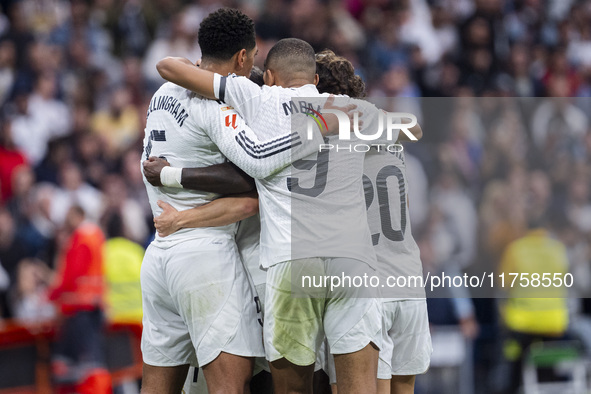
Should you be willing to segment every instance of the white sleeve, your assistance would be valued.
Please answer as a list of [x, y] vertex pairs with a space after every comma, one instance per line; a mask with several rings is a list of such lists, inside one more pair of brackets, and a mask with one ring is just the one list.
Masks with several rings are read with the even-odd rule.
[[226, 106], [220, 106], [218, 112], [219, 119], [215, 119], [216, 126], [214, 130], [205, 130], [212, 140], [226, 157], [250, 176], [259, 179], [266, 178], [278, 172], [295, 161], [315, 153], [324, 142], [322, 135], [316, 131], [312, 134], [311, 139], [308, 139], [306, 128], [302, 126], [292, 130], [285, 130], [266, 140], [260, 140], [235, 110]]
[[249, 123], [255, 118], [260, 107], [261, 99], [261, 88], [256, 84], [245, 77], [240, 77], [233, 74], [225, 76], [216, 73], [214, 76], [214, 94], [217, 99], [235, 108], [242, 117]]

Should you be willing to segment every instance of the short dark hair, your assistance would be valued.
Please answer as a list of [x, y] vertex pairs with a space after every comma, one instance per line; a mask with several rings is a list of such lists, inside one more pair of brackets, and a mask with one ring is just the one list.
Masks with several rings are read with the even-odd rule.
[[249, 17], [237, 9], [225, 8], [221, 8], [209, 14], [201, 23], [198, 33], [198, 42], [200, 46], [203, 58], [207, 58], [217, 60], [229, 60], [234, 54], [242, 49], [251, 50], [256, 47], [256, 41], [254, 23]]
[[264, 84], [263, 71], [257, 66], [253, 66], [249, 78], [251, 81], [262, 87]]
[[277, 42], [270, 50], [265, 61], [265, 69], [271, 69], [287, 78], [292, 75], [298, 73], [302, 73], [309, 77], [313, 78], [316, 72], [316, 66], [314, 50], [310, 44], [300, 39], [292, 38], [287, 38]]
[[343, 57], [336, 55], [332, 50], [325, 50], [316, 54], [316, 62], [317, 72], [319, 76], [319, 81], [317, 87], [318, 91], [322, 93], [341, 94], [347, 95], [351, 97], [364, 97], [366, 94], [365, 85], [361, 77], [355, 74], [354, 67], [350, 61]]

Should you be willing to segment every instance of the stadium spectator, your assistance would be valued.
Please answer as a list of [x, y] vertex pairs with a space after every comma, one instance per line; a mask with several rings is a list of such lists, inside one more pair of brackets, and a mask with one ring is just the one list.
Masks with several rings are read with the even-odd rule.
[[452, 171], [444, 171], [438, 179], [436, 184], [431, 192], [432, 204], [437, 207], [444, 219], [444, 221], [448, 227], [446, 237], [451, 237], [449, 248], [449, 255], [454, 267], [461, 269], [470, 265], [474, 256], [476, 244], [476, 234], [477, 224], [476, 211], [473, 203], [466, 192], [461, 187], [458, 175]]
[[98, 67], [109, 67], [111, 58], [110, 52], [112, 48], [112, 41], [107, 32], [102, 28], [97, 20], [97, 15], [93, 13], [92, 5], [89, 1], [83, 0], [74, 0], [70, 2], [70, 14], [68, 19], [54, 29], [49, 36], [50, 42], [63, 48], [67, 48], [76, 42], [88, 49], [90, 57], [91, 64]]
[[3, 119], [0, 122], [0, 202], [6, 202], [12, 195], [12, 189], [13, 175], [16, 169], [20, 166], [27, 164], [27, 160], [24, 154], [15, 147], [12, 137], [11, 123]]
[[137, 108], [133, 106], [131, 99], [131, 94], [129, 89], [125, 87], [121, 87], [116, 89], [112, 94], [108, 109], [95, 113], [92, 118], [91, 123], [92, 131], [101, 137], [101, 142], [105, 147], [105, 152], [108, 158], [116, 159], [124, 151], [140, 138], [140, 122]]
[[4, 104], [8, 98], [11, 92], [11, 89], [15, 80], [16, 72], [15, 66], [16, 60], [16, 50], [14, 42], [6, 39], [0, 41], [0, 103]]
[[[27, 251], [24, 246], [17, 237], [17, 231], [14, 220], [7, 209], [0, 208], [0, 262], [2, 269], [6, 274], [6, 280], [11, 284], [16, 283], [18, 262], [27, 256]], [[2, 312], [2, 317], [12, 317], [12, 310], [9, 306], [8, 295], [8, 287], [3, 287], [0, 291], [0, 308]]]
[[117, 234], [137, 243], [143, 242], [148, 237], [148, 229], [144, 220], [142, 209], [137, 201], [127, 197], [127, 189], [123, 178], [117, 175], [108, 175], [104, 177], [102, 188], [103, 196], [103, 209], [100, 221], [102, 227], [106, 230], [108, 234]]
[[85, 221], [83, 208], [74, 205], [68, 211], [64, 226], [63, 243], [60, 253], [60, 261], [55, 280], [50, 289], [49, 298], [55, 302], [62, 317], [59, 335], [52, 364], [55, 383], [75, 385], [78, 392], [111, 393], [110, 376], [105, 368], [103, 326], [103, 307], [104, 281], [103, 274], [103, 257], [104, 235], [98, 226]]
[[28, 203], [33, 191], [33, 188], [35, 184], [35, 176], [32, 170], [29, 166], [24, 165], [18, 167], [14, 172], [12, 179], [13, 189], [13, 194], [10, 199], [6, 202], [6, 206], [15, 220], [17, 227], [19, 227], [24, 224]]
[[143, 71], [144, 75], [150, 84], [157, 88], [163, 81], [156, 69], [156, 63], [164, 57], [169, 56], [185, 57], [191, 59], [198, 59], [202, 56], [199, 48], [196, 44], [195, 36], [197, 31], [194, 27], [189, 25], [187, 18], [183, 13], [178, 13], [171, 18], [167, 37], [158, 38], [152, 42], [147, 51], [143, 64]]
[[[563, 339], [568, 327], [568, 311], [565, 287], [545, 288], [543, 292], [536, 288], [517, 286], [508, 291], [507, 298], [501, 308], [501, 316], [506, 332], [502, 343], [504, 360], [500, 367], [506, 377], [497, 382], [497, 391], [504, 393], [517, 393], [521, 380], [521, 367], [528, 348], [534, 341]], [[525, 236], [511, 243], [504, 252], [498, 272], [504, 273], [507, 279], [513, 274], [527, 274], [533, 280], [536, 273], [542, 278], [543, 274], [564, 276], [568, 271], [568, 259], [564, 244], [552, 238], [540, 212], [531, 212], [529, 219], [529, 231]]]
[[34, 324], [40, 322], [45, 322], [55, 317], [55, 310], [54, 306], [49, 300], [47, 296], [47, 289], [51, 281], [52, 273], [50, 269], [41, 260], [28, 258], [22, 260], [18, 263], [17, 270], [16, 288], [14, 292], [11, 296], [14, 314], [16, 319], [26, 324]]
[[106, 308], [106, 317], [110, 323], [120, 323], [141, 325], [142, 317], [142, 302], [140, 284], [140, 270], [145, 251], [141, 246], [127, 239], [120, 236], [113, 236], [117, 233], [110, 233], [111, 238], [106, 241], [105, 248], [105, 274], [106, 292], [105, 296]]
[[569, 183], [568, 188], [566, 207], [568, 217], [571, 223], [575, 225], [580, 232], [587, 234], [591, 234], [591, 216], [590, 189], [588, 173], [582, 172], [573, 177]]
[[22, 206], [22, 210], [15, 214], [16, 219], [19, 223], [18, 232], [18, 237], [24, 246], [30, 256], [36, 256], [40, 258], [51, 267], [54, 267], [55, 252], [54, 242], [56, 226], [51, 219], [51, 207], [54, 194], [56, 188], [50, 184], [44, 183], [35, 185], [25, 200]]
[[542, 102], [533, 114], [531, 121], [532, 138], [535, 145], [543, 155], [555, 157], [562, 152], [577, 158], [585, 154], [579, 148], [589, 126], [589, 120], [583, 111], [570, 102], [570, 95], [567, 79], [563, 76], [554, 76], [548, 79], [548, 94], [551, 98]]
[[51, 219], [55, 225], [63, 225], [70, 207], [77, 205], [81, 206], [85, 212], [89, 212], [87, 216], [92, 220], [96, 222], [101, 212], [101, 195], [99, 191], [86, 183], [85, 183], [79, 166], [75, 163], [67, 161], [59, 167], [59, 187], [55, 189], [51, 205]]
[[480, 243], [482, 246], [482, 252], [486, 259], [489, 267], [493, 267], [500, 260], [501, 254], [508, 244], [524, 234], [526, 227], [525, 218], [523, 214], [525, 202], [523, 198], [511, 198], [512, 194], [508, 182], [497, 180], [489, 183], [484, 190], [480, 210]]

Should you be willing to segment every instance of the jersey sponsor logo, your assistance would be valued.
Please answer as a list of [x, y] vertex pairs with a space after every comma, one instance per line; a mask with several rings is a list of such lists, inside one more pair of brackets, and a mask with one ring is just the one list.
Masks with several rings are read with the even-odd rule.
[[231, 127], [234, 129], [238, 128], [237, 127], [237, 114], [230, 114], [232, 115], [227, 115], [225, 118], [225, 126], [227, 127]]
[[225, 111], [235, 109], [231, 106], [227, 105], [226, 106], [220, 107], [221, 112], [222, 111]]

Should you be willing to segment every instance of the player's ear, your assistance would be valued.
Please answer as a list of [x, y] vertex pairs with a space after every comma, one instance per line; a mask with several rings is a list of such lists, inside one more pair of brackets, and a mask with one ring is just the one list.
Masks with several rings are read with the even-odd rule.
[[263, 76], [263, 80], [266, 86], [273, 86], [275, 83], [275, 78], [272, 71], [270, 69], [266, 69], [264, 72]]
[[315, 74], [314, 81], [314, 85], [317, 85], [319, 81], [319, 75], [317, 74]]
[[238, 70], [239, 68], [239, 70], [243, 68], [247, 57], [246, 48], [245, 50], [244, 48], [237, 52], [236, 62], [237, 68]]

